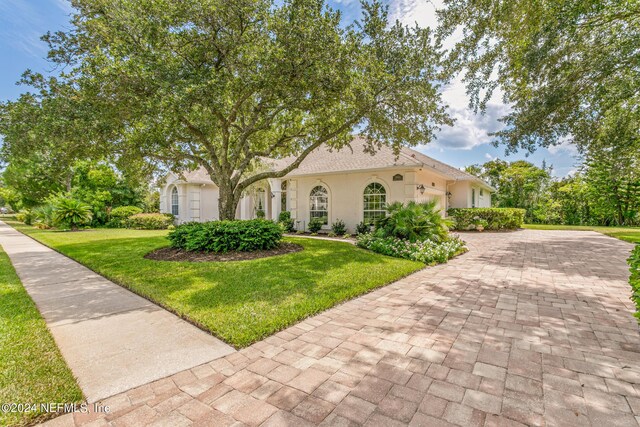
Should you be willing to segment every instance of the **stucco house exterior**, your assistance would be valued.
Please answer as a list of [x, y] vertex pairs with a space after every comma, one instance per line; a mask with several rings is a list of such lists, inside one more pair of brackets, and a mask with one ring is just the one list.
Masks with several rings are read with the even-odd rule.
[[[342, 219], [351, 232], [360, 221], [370, 221], [384, 214], [384, 204], [396, 201], [406, 202], [436, 200], [443, 213], [450, 207], [490, 207], [493, 188], [478, 178], [409, 148], [402, 148], [398, 157], [390, 148], [383, 146], [374, 156], [363, 151], [364, 144], [359, 137], [354, 137], [352, 143], [338, 151], [322, 146], [310, 154], [298, 167], [283, 178], [266, 180], [253, 186], [240, 201], [236, 213], [237, 219], [251, 219], [256, 217], [259, 210], [263, 211], [266, 219], [277, 219], [281, 211], [288, 210], [295, 221], [296, 229], [305, 230], [311, 218], [318, 217], [322, 218], [327, 229], [338, 219]], [[204, 168], [180, 174], [169, 173], [161, 190], [160, 211], [175, 214], [178, 223], [190, 221], [208, 221], [218, 219], [218, 187], [212, 182]], [[279, 170], [291, 162], [293, 158], [264, 161], [265, 166]]]

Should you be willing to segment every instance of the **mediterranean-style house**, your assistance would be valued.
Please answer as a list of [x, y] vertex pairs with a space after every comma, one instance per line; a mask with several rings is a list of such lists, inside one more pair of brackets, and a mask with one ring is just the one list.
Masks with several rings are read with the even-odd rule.
[[[360, 221], [369, 222], [385, 214], [384, 207], [386, 203], [436, 200], [444, 215], [447, 209], [453, 207], [490, 207], [493, 188], [479, 178], [409, 148], [402, 148], [397, 157], [389, 147], [382, 146], [374, 155], [363, 152], [364, 143], [359, 137], [355, 137], [350, 145], [339, 150], [321, 146], [313, 152], [295, 169], [283, 178], [269, 179], [254, 185], [240, 201], [236, 214], [237, 219], [252, 219], [263, 213], [266, 219], [277, 219], [281, 211], [290, 211], [297, 230], [305, 230], [310, 220], [315, 217], [321, 218], [328, 229], [338, 219], [342, 219], [352, 232]], [[218, 219], [218, 189], [203, 168], [193, 171], [180, 174], [169, 173], [161, 190], [160, 212], [172, 213], [179, 223], [191, 221], [208, 221]], [[292, 162], [292, 158], [265, 161], [266, 166], [279, 170]]]

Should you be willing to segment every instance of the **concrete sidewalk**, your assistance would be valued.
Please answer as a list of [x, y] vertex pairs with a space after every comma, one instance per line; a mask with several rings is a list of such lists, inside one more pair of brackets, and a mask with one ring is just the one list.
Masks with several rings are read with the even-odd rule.
[[234, 352], [233, 348], [165, 310], [104, 278], [78, 263], [22, 234], [0, 221], [0, 243], [10, 258], [24, 286], [38, 307], [63, 355], [90, 403], [219, 358]]

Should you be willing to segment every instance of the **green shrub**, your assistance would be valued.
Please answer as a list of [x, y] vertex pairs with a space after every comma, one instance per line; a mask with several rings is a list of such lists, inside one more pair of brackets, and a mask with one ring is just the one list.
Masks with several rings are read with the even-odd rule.
[[410, 241], [392, 237], [379, 237], [370, 233], [368, 234], [360, 234], [357, 238], [357, 246], [379, 253], [390, 256], [422, 262], [426, 264], [443, 263], [454, 256], [466, 251], [464, 242], [458, 238], [448, 238], [444, 241], [420, 240], [412, 242]]
[[27, 225], [32, 225], [34, 217], [33, 212], [29, 209], [23, 209], [15, 215], [16, 219], [21, 222], [22, 222]]
[[324, 224], [324, 223], [323, 219], [319, 218], [312, 218], [309, 222], [308, 227], [310, 232], [312, 233], [316, 233], [321, 229]]
[[53, 220], [56, 227], [75, 230], [90, 223], [93, 216], [92, 210], [90, 206], [78, 200], [71, 198], [61, 197], [56, 199], [53, 205]]
[[516, 208], [450, 208], [447, 213], [455, 220], [455, 228], [458, 230], [466, 230], [475, 228], [474, 221], [484, 220], [487, 224], [484, 228], [488, 230], [511, 230], [520, 228], [524, 222], [525, 210]]
[[630, 268], [631, 275], [629, 281], [632, 290], [631, 299], [635, 303], [636, 307], [636, 311], [633, 315], [640, 319], [640, 245], [636, 245], [628, 261]]
[[282, 211], [279, 215], [278, 222], [282, 225], [285, 232], [293, 232], [294, 230], [294, 221], [291, 217], [291, 212], [287, 211]]
[[142, 213], [143, 211], [142, 209], [136, 206], [118, 206], [120, 207], [113, 208], [110, 213], [110, 217], [113, 219], [118, 219], [123, 220], [128, 218], [131, 216]]
[[368, 223], [363, 222], [365, 221], [361, 221], [361, 222], [357, 224], [355, 229], [356, 235], [371, 233], [371, 225]]
[[167, 229], [174, 221], [174, 216], [170, 214], [154, 213], [140, 213], [131, 216], [124, 221], [125, 226], [126, 228], [139, 229], [152, 230]]
[[332, 224], [331, 229], [332, 227], [332, 232], [337, 235], [342, 235], [346, 234], [347, 229], [344, 221], [340, 219], [338, 219]]
[[125, 226], [125, 221], [130, 217], [134, 215], [142, 213], [144, 211], [140, 208], [135, 206], [121, 206], [112, 209], [110, 213], [110, 219], [106, 225], [112, 228], [119, 228]]
[[51, 228], [55, 226], [54, 213], [55, 209], [52, 204], [47, 204], [37, 208], [33, 210], [34, 219], [36, 227], [46, 229]]
[[214, 221], [203, 223], [187, 223], [177, 226], [168, 236], [172, 247], [192, 251], [217, 252], [265, 250], [277, 247], [282, 237], [282, 231], [279, 225], [271, 221], [260, 219], [252, 220]]
[[415, 242], [421, 240], [443, 241], [447, 238], [449, 222], [442, 217], [435, 201], [422, 203], [418, 203], [411, 201], [405, 205], [401, 202], [396, 202], [389, 204], [384, 208], [387, 210], [387, 216], [376, 221], [374, 233], [377, 237], [386, 238], [396, 238]]
[[265, 218], [265, 211], [260, 209], [259, 209], [257, 210], [256, 211], [256, 218], [261, 219]]

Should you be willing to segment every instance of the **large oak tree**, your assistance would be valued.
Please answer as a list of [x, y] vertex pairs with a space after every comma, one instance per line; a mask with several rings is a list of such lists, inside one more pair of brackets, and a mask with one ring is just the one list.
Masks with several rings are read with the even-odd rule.
[[[389, 24], [386, 9], [376, 0], [363, 4], [363, 21], [345, 26], [339, 12], [333, 11], [321, 0], [180, 0], [73, 0], [72, 30], [48, 35], [51, 60], [65, 67], [62, 76], [82, 105], [85, 123], [93, 123], [81, 136], [84, 143], [105, 147], [122, 157], [156, 159], [175, 171], [202, 165], [220, 189], [220, 219], [232, 219], [243, 190], [260, 179], [282, 177], [296, 168], [309, 153], [324, 143], [338, 149], [349, 143], [354, 129], [368, 137], [367, 150], [373, 153], [381, 143], [395, 147], [428, 143], [440, 124], [450, 123], [438, 92], [442, 79], [440, 47], [434, 42], [429, 29]], [[292, 155], [297, 159], [286, 168], [273, 171], [258, 166], [261, 159]]]
[[[512, 111], [504, 117], [505, 129], [496, 133], [496, 142], [504, 143], [510, 152], [521, 148], [532, 151], [537, 147], [572, 141], [585, 150], [595, 138], [614, 110], [621, 109], [634, 113], [640, 120], [640, 0], [444, 0], [444, 7], [440, 12], [440, 37], [453, 37], [457, 42], [450, 52], [448, 65], [453, 70], [463, 72], [473, 107], [482, 111], [495, 88], [500, 88], [504, 94], [504, 101], [512, 106]], [[640, 134], [640, 125], [635, 132]]]

